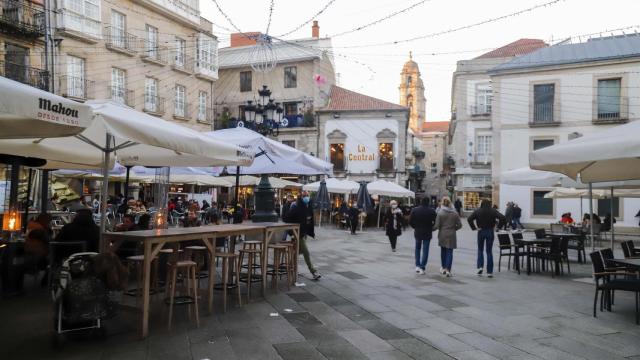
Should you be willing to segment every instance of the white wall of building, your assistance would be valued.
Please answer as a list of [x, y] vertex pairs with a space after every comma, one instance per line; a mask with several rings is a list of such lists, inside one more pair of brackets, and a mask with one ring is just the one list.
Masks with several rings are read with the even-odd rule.
[[[507, 74], [499, 73], [492, 77], [494, 94], [492, 114], [494, 147], [493, 175], [494, 189], [499, 183], [499, 206], [504, 210], [507, 201], [516, 201], [523, 210], [522, 223], [549, 224], [551, 219], [547, 217], [537, 217], [531, 215], [533, 187], [500, 185], [500, 174], [505, 171], [528, 166], [528, 157], [535, 139], [552, 139], [557, 143], [563, 143], [575, 136], [594, 134], [619, 124], [594, 124], [593, 120], [597, 111], [597, 89], [598, 79], [609, 78], [622, 78], [621, 88], [622, 108], [627, 106], [628, 121], [640, 121], [640, 60], [590, 66], [576, 66], [572, 68], [558, 68], [550, 70]], [[528, 124], [532, 119], [533, 85], [542, 83], [555, 83], [555, 99], [554, 103], [556, 107], [554, 121], [560, 121], [558, 126], [532, 127]], [[638, 218], [634, 218], [640, 207], [640, 199], [623, 199], [622, 204], [622, 216], [618, 219], [618, 226], [638, 228]], [[554, 200], [554, 220], [558, 220], [563, 212], [572, 212], [574, 219], [580, 218], [580, 200]], [[588, 211], [588, 200], [583, 201], [583, 213]]]

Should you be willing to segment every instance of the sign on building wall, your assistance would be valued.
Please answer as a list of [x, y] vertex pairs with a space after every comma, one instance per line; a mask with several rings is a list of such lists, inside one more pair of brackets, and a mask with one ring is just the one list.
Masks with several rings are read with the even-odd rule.
[[331, 144], [344, 143], [345, 169], [352, 174], [365, 173], [374, 173], [381, 166], [380, 151], [392, 155], [394, 164], [398, 164], [405, 159], [400, 159], [400, 145], [398, 121], [393, 119], [378, 119], [374, 120], [328, 120], [325, 126], [324, 138], [325, 142], [324, 151], [325, 159], [330, 160]]

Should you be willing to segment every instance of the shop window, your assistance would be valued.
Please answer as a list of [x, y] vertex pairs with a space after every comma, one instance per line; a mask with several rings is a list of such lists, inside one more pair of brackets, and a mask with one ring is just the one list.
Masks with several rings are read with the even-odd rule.
[[553, 199], [543, 197], [550, 191], [533, 191], [533, 207], [532, 216], [553, 216], [554, 212], [553, 205]]
[[393, 143], [379, 143], [379, 170], [386, 171], [392, 171], [394, 168], [394, 162]]
[[344, 171], [345, 169], [344, 143], [336, 143], [330, 145], [330, 161], [334, 166], [334, 171]]

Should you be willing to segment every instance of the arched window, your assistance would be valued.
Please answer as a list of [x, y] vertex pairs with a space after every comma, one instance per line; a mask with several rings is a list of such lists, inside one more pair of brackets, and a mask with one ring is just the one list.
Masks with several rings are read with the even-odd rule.
[[408, 76], [407, 78], [407, 82], [406, 80], [408, 86], [410, 86], [412, 83], [412, 76]]

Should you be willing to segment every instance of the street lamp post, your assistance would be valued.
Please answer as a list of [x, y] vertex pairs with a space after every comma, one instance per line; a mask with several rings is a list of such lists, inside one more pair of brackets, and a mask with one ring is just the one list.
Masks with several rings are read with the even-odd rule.
[[[258, 92], [259, 97], [255, 101], [248, 101], [244, 109], [244, 115], [247, 127], [254, 130], [264, 136], [278, 136], [283, 117], [283, 110], [279, 103], [271, 97], [272, 93], [265, 84]], [[255, 193], [255, 206], [256, 210], [251, 219], [255, 222], [274, 222], [278, 220], [278, 215], [275, 211], [275, 203], [274, 199], [275, 193], [269, 181], [268, 174], [262, 174], [260, 182], [257, 187]]]

